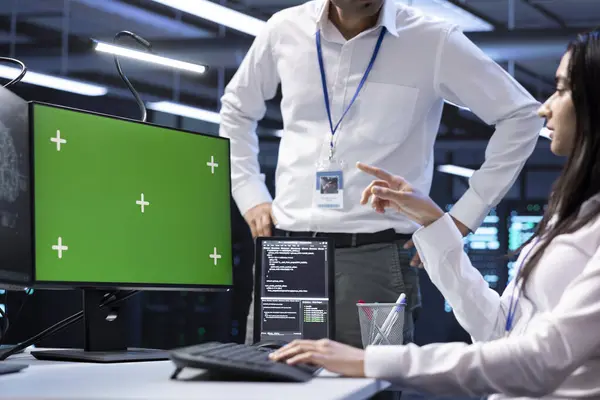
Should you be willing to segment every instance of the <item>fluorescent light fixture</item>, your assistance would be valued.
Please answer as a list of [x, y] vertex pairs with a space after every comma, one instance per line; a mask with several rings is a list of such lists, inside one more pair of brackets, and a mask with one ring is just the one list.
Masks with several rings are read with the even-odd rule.
[[397, 0], [396, 3], [401, 4], [408, 5], [420, 10], [423, 14], [440, 18], [457, 25], [465, 32], [482, 31], [493, 31], [494, 27], [488, 22], [476, 16], [460, 7], [453, 4], [445, 0]]
[[[22, 82], [68, 92], [89, 96], [103, 96], [109, 91], [104, 87], [64, 78], [28, 71], [23, 78]], [[0, 77], [8, 79], [12, 79], [19, 75], [21, 69], [0, 65]]]
[[169, 58], [159, 56], [149, 53], [130, 49], [101, 42], [96, 42], [95, 50], [101, 52], [108, 53], [138, 60], [148, 62], [165, 66], [197, 73], [202, 74], [207, 70], [206, 66], [181, 61]]
[[157, 102], [150, 102], [146, 105], [151, 109], [157, 111], [200, 120], [216, 124], [220, 124], [220, 115], [216, 112], [193, 107], [167, 101], [161, 101]]
[[474, 171], [473, 169], [466, 168], [450, 164], [444, 164], [446, 165], [442, 165], [438, 166], [437, 170], [440, 172], [446, 173], [458, 176], [469, 178], [473, 175]]
[[545, 127], [543, 127], [540, 132], [539, 135], [543, 137], [551, 140], [550, 134], [552, 131]]
[[207, 0], [153, 0], [154, 2], [162, 4], [210, 21], [253, 36], [257, 35], [265, 25], [265, 21], [242, 13]]

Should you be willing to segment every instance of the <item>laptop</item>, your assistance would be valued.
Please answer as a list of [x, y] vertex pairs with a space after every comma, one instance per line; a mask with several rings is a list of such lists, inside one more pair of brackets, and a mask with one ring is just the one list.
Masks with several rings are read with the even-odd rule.
[[332, 238], [312, 237], [307, 238], [293, 237], [259, 237], [256, 241], [256, 250], [254, 292], [254, 319], [253, 342], [259, 345], [275, 348], [296, 339], [311, 339], [316, 340], [324, 338], [335, 339], [335, 305], [334, 288], [335, 284], [334, 265], [334, 242]]

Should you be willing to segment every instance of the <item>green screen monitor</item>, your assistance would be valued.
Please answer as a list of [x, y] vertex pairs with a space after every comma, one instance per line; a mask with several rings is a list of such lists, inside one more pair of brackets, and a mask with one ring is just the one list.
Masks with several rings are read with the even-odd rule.
[[134, 356], [113, 355], [94, 359], [98, 351], [123, 351], [124, 325], [108, 313], [116, 311], [114, 307], [99, 308], [106, 293], [115, 290], [229, 290], [232, 285], [232, 249], [231, 238], [229, 140], [219, 137], [188, 132], [116, 117], [35, 102], [29, 104], [29, 144], [31, 236], [28, 242], [33, 264], [30, 286], [37, 288], [65, 289], [76, 288], [84, 289], [85, 351], [76, 354], [36, 352], [37, 358], [97, 361], [131, 361]]
[[40, 287], [92, 287], [200, 290], [231, 287], [232, 282], [232, 256], [230, 211], [229, 141], [223, 138], [192, 133], [128, 120], [42, 104], [32, 103], [30, 110], [32, 145], [34, 214], [35, 284]]

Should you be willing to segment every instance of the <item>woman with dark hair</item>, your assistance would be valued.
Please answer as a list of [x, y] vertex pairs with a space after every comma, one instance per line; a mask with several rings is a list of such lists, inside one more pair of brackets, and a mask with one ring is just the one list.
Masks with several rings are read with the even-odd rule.
[[371, 203], [376, 211], [382, 213], [388, 208], [401, 212], [423, 226], [412, 236], [428, 274], [452, 307], [458, 320], [473, 338], [475, 344], [441, 343], [419, 347], [413, 344], [402, 346], [368, 346], [364, 351], [329, 340], [293, 342], [272, 354], [272, 358], [293, 363], [310, 362], [345, 375], [387, 379], [408, 388], [443, 394], [491, 395], [493, 399], [530, 397], [554, 399], [600, 398], [600, 63], [600, 30], [580, 36], [570, 45], [557, 70], [557, 90], [539, 109], [540, 116], [546, 118], [552, 141], [551, 149], [554, 154], [568, 157], [563, 172], [554, 185], [546, 213], [536, 232], [523, 248], [517, 261], [518, 273], [501, 296], [491, 289], [463, 251], [463, 239], [449, 215], [444, 213], [427, 195], [420, 193], [405, 180], [377, 168], [359, 163], [358, 168], [377, 177], [363, 193], [362, 204]]

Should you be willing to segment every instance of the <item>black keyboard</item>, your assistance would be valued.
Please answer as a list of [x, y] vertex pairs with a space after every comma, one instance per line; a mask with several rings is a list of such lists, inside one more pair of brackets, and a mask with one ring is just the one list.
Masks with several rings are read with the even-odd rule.
[[285, 363], [272, 361], [268, 357], [271, 349], [233, 343], [209, 342], [203, 344], [172, 350], [169, 356], [176, 366], [176, 370], [171, 378], [175, 380], [183, 368], [189, 368], [204, 369], [225, 379], [240, 380], [254, 380], [296, 382], [306, 382], [313, 378], [320, 368], [312, 365], [305, 364], [292, 366]]

